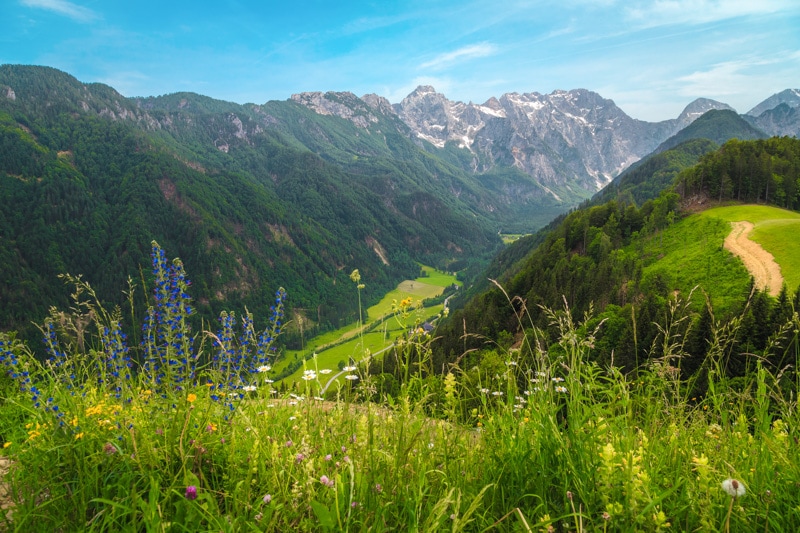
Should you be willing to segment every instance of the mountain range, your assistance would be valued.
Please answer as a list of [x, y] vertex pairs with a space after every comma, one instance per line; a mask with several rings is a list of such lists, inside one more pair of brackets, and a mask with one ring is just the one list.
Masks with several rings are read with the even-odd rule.
[[[661, 144], [710, 110], [733, 110], [729, 105], [705, 98], [692, 101], [677, 118], [659, 122], [645, 122], [628, 117], [614, 102], [588, 90], [555, 91], [546, 95], [538, 93], [508, 93], [480, 104], [452, 102], [429, 86], [420, 86], [398, 104], [393, 105], [378, 95], [366, 95], [361, 99], [370, 109], [359, 108], [352, 93], [304, 93], [292, 96], [292, 100], [303, 104], [319, 113], [340, 116], [367, 130], [377, 114], [396, 115], [408, 126], [416, 137], [441, 149], [452, 146], [469, 152], [469, 170], [475, 173], [489, 172], [497, 168], [516, 168], [531, 176], [555, 200], [562, 201], [559, 191], [567, 190], [585, 195], [592, 194], [606, 185], [628, 166], [657, 149]], [[800, 91], [790, 89], [769, 98], [743, 116], [750, 124], [768, 136], [797, 136], [800, 132]]]
[[797, 134], [798, 91], [784, 91], [741, 117], [719, 102], [697, 99], [675, 120], [651, 123], [631, 119], [611, 101], [585, 90], [504, 95], [480, 105], [452, 102], [429, 87], [420, 87], [397, 105], [377, 95], [356, 96], [348, 92], [305, 93], [260, 105], [225, 102], [189, 92], [155, 97], [126, 98], [107, 85], [80, 82], [68, 74], [48, 67], [1, 65], [0, 70], [0, 216], [0, 329], [29, 329], [30, 320], [40, 320], [51, 305], [69, 306], [69, 292], [56, 277], [61, 273], [83, 274], [105, 301], [117, 302], [127, 280], [148, 277], [140, 271], [154, 239], [173, 256], [180, 256], [195, 279], [200, 315], [211, 319], [222, 309], [247, 307], [257, 313], [279, 285], [287, 287], [292, 308], [312, 326], [325, 328], [353, 318], [358, 309], [347, 274], [358, 267], [366, 284], [367, 302], [418, 271], [418, 262], [475, 275], [500, 247], [499, 231], [530, 232], [593, 195], [623, 171], [710, 110], [726, 110], [742, 124], [746, 120], [757, 136]]

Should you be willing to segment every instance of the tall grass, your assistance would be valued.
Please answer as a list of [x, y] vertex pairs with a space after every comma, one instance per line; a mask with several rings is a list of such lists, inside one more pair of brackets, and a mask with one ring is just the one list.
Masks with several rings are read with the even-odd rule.
[[[793, 368], [771, 368], [768, 357], [755, 358], [749, 377], [730, 382], [723, 371], [739, 323], [715, 324], [711, 356], [691, 381], [681, 378], [682, 336], [686, 335], [688, 306], [676, 301], [649, 363], [630, 376], [592, 362], [593, 331], [586, 329], [589, 316], [576, 321], [568, 309], [548, 310], [551, 332], [527, 328], [528, 335], [508, 351], [496, 351], [475, 367], [452, 366], [441, 377], [430, 374], [430, 346], [436, 339], [420, 334], [397, 343], [393, 354], [403, 366], [399, 393], [375, 401], [375, 379], [358, 370], [359, 379], [340, 389], [336, 400], [318, 400], [311, 391], [278, 398], [269, 382], [272, 340], [280, 331], [282, 295], [278, 295], [267, 327], [259, 334], [249, 313], [242, 316], [244, 328], [233, 323], [233, 313], [223, 314], [217, 332], [192, 332], [185, 318], [191, 309], [187, 280], [178, 261], [169, 266], [154, 246], [155, 298], [139, 345], [129, 347], [120, 327], [121, 312], [106, 313], [95, 303], [86, 303], [42, 326], [50, 358], [41, 364], [10, 334], [0, 336], [2, 408], [1, 436], [12, 465], [6, 480], [15, 506], [4, 522], [8, 531], [660, 531], [800, 531], [797, 383]], [[776, 336], [768, 349], [795, 365], [798, 354], [786, 352]], [[800, 325], [796, 312], [784, 333], [797, 336]], [[691, 396], [699, 380], [704, 380], [705, 397]]]

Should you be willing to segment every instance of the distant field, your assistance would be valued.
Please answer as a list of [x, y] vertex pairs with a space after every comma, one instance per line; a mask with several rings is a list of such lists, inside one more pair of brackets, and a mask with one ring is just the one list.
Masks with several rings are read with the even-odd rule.
[[[359, 338], [357, 324], [352, 324], [334, 331], [325, 333], [306, 342], [306, 351], [288, 351], [285, 355], [274, 367], [278, 372], [295, 359], [316, 349], [317, 355], [316, 361], [307, 361], [307, 368], [328, 369], [336, 371], [339, 361], [349, 361], [350, 357], [357, 361], [363, 359], [367, 350], [374, 353], [391, 344], [406, 328], [393, 318], [386, 321], [375, 329]], [[445, 287], [455, 284], [459, 285], [463, 284], [453, 275], [438, 271], [428, 266], [420, 265], [426, 275], [413, 280], [406, 280], [400, 283], [397, 288], [389, 292], [377, 303], [366, 310], [365, 323], [369, 324], [391, 313], [394, 305], [406, 298], [411, 298], [415, 304], [419, 301], [441, 295]], [[418, 317], [421, 320], [437, 315], [444, 307], [439, 304], [410, 313], [419, 313], [404, 319], [410, 327]], [[288, 384], [296, 381], [302, 373], [302, 369], [284, 379]], [[325, 345], [341, 343], [326, 350]], [[325, 382], [330, 377], [320, 376], [320, 380], [325, 377]]]
[[792, 293], [800, 287], [800, 214], [795, 212], [773, 207], [753, 205], [743, 205], [714, 208], [703, 212], [703, 216], [718, 218], [729, 222], [746, 221], [752, 222], [755, 226], [750, 238], [759, 244], [774, 257], [776, 262], [781, 266], [781, 272], [788, 289]]
[[510, 244], [514, 242], [522, 237], [529, 235], [530, 234], [501, 234], [500, 236], [504, 244]]

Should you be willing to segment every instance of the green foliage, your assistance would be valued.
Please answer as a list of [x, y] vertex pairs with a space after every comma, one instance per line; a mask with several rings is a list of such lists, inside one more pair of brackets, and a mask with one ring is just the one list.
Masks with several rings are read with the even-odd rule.
[[[397, 118], [375, 112], [378, 122], [365, 129], [337, 117], [319, 115], [297, 103], [284, 102], [242, 106], [187, 93], [144, 99], [127, 99], [100, 83], [86, 85], [54, 69], [5, 65], [0, 68], [0, 85], [14, 88], [16, 99], [0, 99], [0, 196], [4, 206], [0, 218], [0, 290], [5, 305], [0, 310], [0, 330], [16, 330], [30, 342], [39, 336], [29, 323], [44, 318], [50, 304], [65, 305], [70, 301], [57, 276], [64, 273], [82, 274], [105, 304], [123, 304], [115, 288], [142, 278], [137, 261], [154, 239], [183, 258], [199, 289], [197, 323], [214, 320], [221, 308], [241, 305], [256, 310], [271, 298], [278, 278], [292, 295], [291, 306], [302, 311], [314, 333], [337, 327], [354, 319], [357, 309], [350, 300], [341, 273], [358, 265], [367, 283], [364, 299], [371, 304], [401, 280], [415, 277], [417, 260], [447, 270], [470, 268], [476, 273], [499, 245], [496, 226], [520, 215], [515, 206], [497, 211], [497, 194], [442, 152], [442, 158], [417, 146]], [[295, 342], [291, 331], [285, 340]], [[136, 301], [140, 313], [145, 303]]]
[[[661, 333], [656, 325], [668, 316], [670, 300], [678, 293], [688, 299], [693, 327], [686, 350], [694, 358], [683, 367], [688, 376], [696, 371], [709, 349], [708, 331], [714, 319], [705, 313], [711, 304], [722, 321], [738, 315], [746, 327], [740, 329], [733, 349], [748, 353], [763, 353], [770, 338], [794, 347], [795, 341], [782, 330], [783, 321], [771, 318], [785, 315], [790, 295], [800, 293], [794, 232], [794, 214], [765, 207], [733, 207], [710, 210], [703, 216], [681, 213], [680, 206], [702, 204], [710, 190], [700, 191], [698, 179], [704, 176], [706, 185], [722, 172], [741, 177], [742, 190], [759, 190], [746, 176], [756, 176], [759, 162], [770, 167], [761, 174], [787, 177], [762, 183], [760, 196], [785, 199], [796, 195], [777, 185], [796, 181], [797, 140], [778, 138], [745, 142], [730, 141], [718, 150], [701, 157], [700, 163], [681, 172], [676, 187], [684, 197], [668, 191], [638, 207], [622, 202], [626, 185], [650, 184], [647, 170], [659, 174], [666, 168], [673, 176], [677, 168], [706, 149], [707, 144], [697, 140], [648, 160], [622, 181], [618, 199], [587, 206], [561, 217], [546, 230], [513, 244], [493, 261], [489, 276], [500, 280], [513, 301], [497, 286], [471, 292], [472, 298], [440, 327], [441, 342], [435, 345], [435, 356], [451, 362], [487, 343], [498, 342], [505, 332], [511, 332], [517, 340], [531, 326], [546, 328], [543, 309], [566, 301], [577, 315], [595, 307], [609, 326], [600, 330], [595, 358], [633, 370], [659, 354], [654, 344]], [[756, 237], [780, 260], [788, 284], [783, 305], [751, 287], [749, 273], [722, 245], [734, 216], [760, 223]], [[732, 376], [742, 375], [748, 367], [745, 356], [738, 356], [726, 370]], [[523, 311], [530, 322], [519, 321]]]
[[[230, 408], [201, 380], [155, 391], [146, 371], [132, 374], [122, 399], [101, 380], [110, 352], [85, 350], [73, 343], [61, 357], [82, 362], [81, 379], [63, 381], [55, 365], [39, 365], [23, 344], [5, 334], [0, 335], [0, 363], [9, 380], [3, 414], [11, 404], [20, 409], [15, 418], [0, 417], [0, 429], [11, 468], [6, 481], [14, 512], [0, 518], [12, 530], [158, 531], [442, 531], [532, 531], [553, 528], [590, 531], [731, 530], [795, 531], [800, 525], [794, 488], [800, 481], [795, 401], [799, 374], [774, 367], [766, 357], [739, 379], [727, 378], [725, 369], [742, 321], [717, 322], [709, 329], [710, 353], [697, 377], [681, 380], [682, 338], [689, 317], [685, 306], [675, 301], [659, 323], [661, 356], [629, 376], [593, 359], [601, 324], [589, 312], [577, 321], [569, 307], [542, 310], [549, 331], [527, 327], [519, 347], [488, 349], [479, 360], [468, 357], [436, 377], [428, 338], [418, 337], [397, 344], [398, 371], [368, 377], [334, 401], [322, 401], [309, 395], [277, 397], [266, 380], [234, 397]], [[88, 346], [105, 346], [102, 327], [85, 338]], [[196, 348], [210, 361], [217, 348], [201, 342]], [[175, 365], [182, 376], [198, 370], [188, 361]], [[115, 316], [94, 306], [94, 321]], [[796, 312], [785, 324], [787, 329], [799, 327]], [[704, 382], [705, 396], [692, 396], [700, 380]], [[167, 279], [180, 280], [179, 260]], [[33, 384], [42, 395], [39, 407], [31, 395]], [[779, 345], [768, 340], [765, 353], [774, 354]], [[794, 368], [799, 353], [796, 349], [789, 357]]]
[[586, 205], [596, 205], [607, 201], [613, 198], [630, 203], [640, 205], [649, 200], [657, 198], [662, 190], [671, 186], [679, 172], [696, 164], [701, 156], [718, 148], [719, 144], [704, 138], [688, 140], [667, 150], [655, 152], [636, 163], [624, 171], [610, 184], [594, 196]]
[[747, 142], [739, 141], [734, 139], [727, 142], [717, 151], [709, 154], [702, 158], [699, 164], [681, 173], [678, 184], [679, 189], [684, 196], [703, 195], [720, 202], [732, 200], [748, 203], [762, 203], [775, 205], [792, 210], [800, 209], [800, 140], [792, 138], [785, 137]]

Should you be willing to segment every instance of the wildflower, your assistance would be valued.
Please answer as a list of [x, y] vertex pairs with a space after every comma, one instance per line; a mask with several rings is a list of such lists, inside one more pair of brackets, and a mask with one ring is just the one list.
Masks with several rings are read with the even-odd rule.
[[5, 442], [3, 446], [4, 449], [10, 447], [12, 444], [12, 442], [10, 441], [6, 442]]
[[721, 485], [723, 490], [727, 493], [734, 498], [740, 497], [744, 495], [746, 491], [745, 487], [743, 483], [735, 479], [730, 478], [723, 481]]
[[196, 394], [192, 393], [191, 393], [187, 395], [187, 400], [189, 403], [193, 403], [197, 398]]
[[292, 446], [293, 444], [292, 440], [288, 440], [285, 445], [288, 448]]
[[105, 443], [103, 447], [103, 451], [108, 455], [112, 455], [118, 452], [117, 448], [112, 444], [112, 443], [109, 442]]
[[491, 391], [487, 388], [481, 388], [480, 391], [482, 394], [486, 394], [490, 392]]
[[77, 433], [74, 438], [77, 439], [75, 440], [82, 439], [84, 436], [84, 432], [79, 432], [81, 433]]
[[492, 395], [498, 397], [503, 395], [503, 392], [498, 391], [494, 391], [493, 393], [492, 391]]
[[560, 377], [555, 377], [551, 378], [551, 380], [552, 382], [557, 383], [564, 382], [564, 378]]
[[248, 385], [243, 387], [243, 391], [248, 392], [252, 392], [256, 391], [256, 386], [254, 385]]
[[320, 482], [324, 485], [328, 487], [333, 487], [334, 485], [334, 481], [330, 479], [325, 475], [320, 476]]
[[360, 504], [356, 501], [353, 501], [351, 504], [351, 508], [357, 508], [359, 505]]
[[562, 386], [556, 386], [555, 389], [556, 392], [561, 393], [565, 393], [567, 392], [567, 388]]
[[331, 454], [327, 454], [324, 458], [325, 461], [327, 462], [332, 460], [332, 456]]
[[345, 366], [341, 369], [345, 372], [352, 372], [357, 370], [357, 367], [355, 366]]
[[332, 372], [332, 370], [330, 369], [322, 369], [318, 371], [320, 372], [318, 373], [323, 374], [328, 374]]
[[271, 502], [272, 498], [271, 494], [265, 494], [262, 500], [264, 504], [268, 504]]
[[301, 453], [297, 453], [299, 454], [296, 454], [296, 458], [295, 460], [297, 464], [301, 463], [305, 457], [304, 458], [304, 454]]
[[193, 485], [191, 485], [186, 487], [185, 494], [186, 499], [191, 500], [195, 500], [197, 497], [197, 487]]
[[217, 430], [217, 426], [213, 423], [209, 423], [206, 428], [206, 431], [209, 432], [213, 432]]
[[349, 374], [345, 376], [345, 379], [351, 380], [351, 381], [360, 379], [358, 375], [350, 374]]
[[257, 371], [260, 373], [265, 373], [270, 371], [271, 370], [271, 366], [269, 365], [262, 365], [257, 368]]
[[377, 484], [376, 484], [374, 488], [377, 493], [382, 493], [383, 489], [381, 484], [379, 483]]

